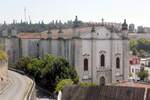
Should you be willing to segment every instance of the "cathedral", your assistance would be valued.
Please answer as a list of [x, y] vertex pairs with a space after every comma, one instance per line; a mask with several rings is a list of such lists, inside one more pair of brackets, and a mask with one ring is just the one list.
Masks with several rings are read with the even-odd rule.
[[52, 54], [56, 56], [61, 56], [65, 58], [69, 61], [71, 65], [75, 67], [80, 78], [80, 81], [87, 82], [95, 83], [101, 85], [103, 85], [120, 81], [128, 79], [129, 71], [128, 59], [129, 53], [128, 27], [128, 26], [125, 19], [124, 22], [121, 27], [121, 31], [116, 31], [113, 25], [110, 26], [112, 27], [107, 27], [103, 21], [102, 21], [101, 25], [95, 25], [83, 27], [80, 27], [77, 17], [76, 18], [74, 22], [74, 26], [70, 28], [66, 28], [52, 29], [51, 27], [46, 31], [39, 33], [33, 33], [23, 32], [18, 34], [15, 28], [12, 28], [9, 32], [12, 33], [8, 35], [8, 32], [9, 31], [3, 31], [3, 35], [1, 37], [1, 42], [3, 42], [5, 51], [8, 53], [9, 57], [9, 64], [10, 66], [18, 60], [19, 58], [24, 57], [30, 56], [37, 57], [42, 57], [47, 54]]

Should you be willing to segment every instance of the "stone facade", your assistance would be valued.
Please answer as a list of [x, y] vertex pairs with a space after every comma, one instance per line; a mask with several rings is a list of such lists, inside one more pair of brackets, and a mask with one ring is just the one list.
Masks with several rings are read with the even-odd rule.
[[105, 27], [105, 25], [89, 27], [76, 27], [65, 29], [50, 29], [47, 31], [40, 33], [21, 33], [18, 35], [16, 34], [12, 36], [3, 36], [3, 38], [5, 45], [5, 49], [9, 56], [9, 63], [10, 65], [17, 61], [19, 57], [27, 56], [42, 57], [46, 54], [52, 54], [58, 56], [62, 56], [67, 59], [70, 63], [71, 65], [75, 66], [76, 69], [80, 78], [80, 81], [89, 82], [90, 82], [103, 85], [106, 84], [118, 81], [127, 79], [128, 77], [129, 67], [128, 62], [129, 46], [127, 25], [125, 21], [122, 26], [122, 30], [118, 32], [112, 29]]

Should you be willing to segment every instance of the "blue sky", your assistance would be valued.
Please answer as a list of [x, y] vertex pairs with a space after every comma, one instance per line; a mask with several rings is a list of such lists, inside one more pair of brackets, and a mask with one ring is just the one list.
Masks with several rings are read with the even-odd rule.
[[0, 0], [0, 21], [1, 23], [5, 20], [10, 23], [13, 19], [20, 21], [22, 18], [24, 21], [24, 7], [26, 7], [27, 11], [27, 20], [30, 15], [30, 19], [34, 22], [38, 22], [39, 20], [43, 20], [47, 23], [51, 21], [52, 20], [56, 20], [56, 19], [65, 21], [68, 20], [74, 19], [74, 15], [78, 15], [79, 19], [85, 21], [101, 21], [102, 18], [104, 18], [104, 21], [109, 22], [122, 22], [126, 18], [128, 23], [134, 23], [138, 25], [150, 26], [150, 0]]

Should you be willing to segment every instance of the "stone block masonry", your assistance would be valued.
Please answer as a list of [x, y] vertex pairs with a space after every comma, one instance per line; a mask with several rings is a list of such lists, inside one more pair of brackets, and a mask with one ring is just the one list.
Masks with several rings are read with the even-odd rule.
[[[144, 100], [145, 88], [139, 88], [131, 87], [115, 86], [98, 86], [88, 87], [72, 86], [68, 86], [70, 87], [65, 87], [62, 94], [62, 100]], [[149, 100], [148, 98], [147, 100]]]

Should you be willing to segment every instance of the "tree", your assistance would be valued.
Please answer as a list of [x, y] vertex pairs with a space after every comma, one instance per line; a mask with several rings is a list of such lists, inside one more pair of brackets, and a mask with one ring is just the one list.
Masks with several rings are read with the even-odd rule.
[[37, 81], [40, 79], [41, 75], [41, 71], [44, 67], [44, 61], [40, 59], [34, 58], [33, 58], [30, 63], [27, 64], [27, 69], [29, 74], [33, 76]]
[[150, 52], [150, 40], [147, 40], [143, 38], [137, 40], [131, 39], [130, 42], [130, 49], [133, 53], [133, 55], [135, 55], [139, 54], [139, 56], [143, 57], [147, 56]]
[[69, 79], [73, 80], [74, 83], [78, 83], [79, 79], [79, 78], [75, 69], [75, 67], [71, 66], [67, 60], [61, 57], [56, 57], [52, 55], [45, 55], [44, 58], [38, 58], [40, 59], [34, 58], [25, 57], [21, 59], [15, 64], [15, 68], [16, 68], [25, 72], [25, 73], [30, 75], [35, 78], [36, 83], [39, 85], [40, 85], [45, 88], [50, 90], [51, 92], [55, 91], [55, 86], [56, 88], [57, 83], [64, 79]]
[[21, 58], [15, 63], [14, 68], [19, 69], [17, 70], [21, 70], [27, 73], [28, 69], [27, 71], [27, 65], [31, 62], [32, 58], [28, 57], [25, 57]]
[[132, 50], [136, 50], [138, 44], [137, 40], [130, 40], [130, 49]]
[[149, 76], [147, 75], [149, 75], [147, 70], [141, 70], [141, 71], [137, 73], [138, 77], [140, 77], [140, 80], [145, 81], [143, 80]]
[[44, 82], [46, 82], [45, 85], [49, 85], [47, 86], [51, 89], [50, 90], [54, 91], [56, 86], [58, 82], [64, 79], [71, 79], [77, 82], [78, 76], [76, 71], [74, 67], [71, 66], [67, 60], [61, 57], [55, 57], [51, 55], [47, 55], [44, 59], [45, 63], [45, 67], [44, 68], [42, 71], [42, 77], [46, 80], [48, 80]]

